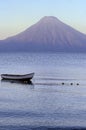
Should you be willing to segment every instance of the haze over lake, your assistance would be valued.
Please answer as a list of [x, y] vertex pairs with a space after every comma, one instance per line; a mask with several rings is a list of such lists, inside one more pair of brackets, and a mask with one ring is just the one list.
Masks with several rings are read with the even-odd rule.
[[14, 128], [20, 130], [25, 128], [25, 130], [31, 128], [45, 127], [49, 128], [70, 127], [86, 127], [86, 102], [86, 68], [86, 54], [84, 53], [30, 53], [1, 53], [0, 56], [0, 73], [24, 74], [32, 72], [35, 72], [35, 75], [32, 81], [33, 85], [24, 84], [18, 83], [13, 83], [2, 81], [0, 83], [0, 130], [4, 128], [5, 129], [12, 129]]

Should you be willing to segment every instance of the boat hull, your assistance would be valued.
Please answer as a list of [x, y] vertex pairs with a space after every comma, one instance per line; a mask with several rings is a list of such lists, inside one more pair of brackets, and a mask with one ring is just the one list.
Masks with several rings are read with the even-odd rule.
[[1, 78], [7, 80], [15, 80], [28, 81], [32, 79], [34, 75], [34, 73], [29, 73], [31, 74], [21, 75], [15, 75], [5, 74], [1, 74]]

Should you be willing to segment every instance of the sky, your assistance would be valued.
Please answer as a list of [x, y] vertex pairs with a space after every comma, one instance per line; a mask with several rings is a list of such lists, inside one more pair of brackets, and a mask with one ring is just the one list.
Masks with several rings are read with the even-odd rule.
[[0, 0], [0, 40], [3, 39], [4, 39], [13, 35], [15, 35], [23, 31], [29, 27], [34, 24], [42, 18], [42, 17], [47, 16], [54, 16], [56, 17], [65, 23], [80, 31], [81, 32], [86, 34], [86, 0]]

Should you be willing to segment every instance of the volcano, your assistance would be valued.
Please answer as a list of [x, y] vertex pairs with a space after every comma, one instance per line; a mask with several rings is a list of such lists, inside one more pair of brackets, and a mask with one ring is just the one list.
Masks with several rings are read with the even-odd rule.
[[45, 16], [39, 21], [35, 24], [30, 27], [24, 31], [14, 36], [8, 38], [4, 40], [0, 41], [0, 51], [20, 51], [37, 52], [85, 52], [86, 50], [86, 35], [74, 29], [68, 25], [64, 23], [55, 17], [51, 16]]

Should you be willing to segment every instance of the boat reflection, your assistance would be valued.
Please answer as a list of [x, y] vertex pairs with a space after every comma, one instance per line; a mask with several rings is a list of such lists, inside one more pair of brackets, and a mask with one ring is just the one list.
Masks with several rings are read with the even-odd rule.
[[1, 82], [7, 82], [20, 84], [24, 84], [33, 85], [32, 81], [30, 80], [23, 81], [21, 80], [13, 80], [1, 79]]

